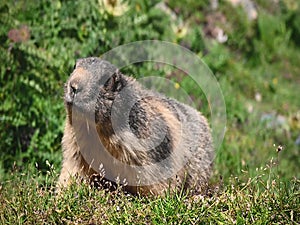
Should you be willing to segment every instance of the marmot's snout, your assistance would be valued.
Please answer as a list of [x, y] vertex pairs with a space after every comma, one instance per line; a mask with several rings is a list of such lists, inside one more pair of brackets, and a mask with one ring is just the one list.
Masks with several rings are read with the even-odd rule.
[[73, 72], [69, 80], [66, 85], [65, 90], [65, 102], [68, 104], [73, 104], [75, 99], [77, 96], [82, 90], [86, 82], [88, 73], [86, 70], [81, 67], [79, 67], [75, 66], [77, 67]]
[[68, 84], [67, 82], [66, 89], [66, 90], [64, 98], [66, 103], [70, 105], [73, 103], [75, 96], [77, 92], [77, 88], [78, 88], [76, 85], [69, 82]]

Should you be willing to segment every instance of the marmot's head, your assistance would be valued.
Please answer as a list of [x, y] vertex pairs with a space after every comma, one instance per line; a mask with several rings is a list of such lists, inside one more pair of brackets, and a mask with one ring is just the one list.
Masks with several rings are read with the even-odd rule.
[[124, 86], [126, 82], [124, 77], [115, 66], [106, 61], [99, 58], [94, 57], [78, 59], [74, 67], [74, 70], [65, 85], [65, 93], [64, 98], [68, 113], [74, 116], [73, 112], [75, 111], [86, 117], [94, 118], [96, 105], [100, 102], [105, 107], [110, 107], [115, 97], [120, 90]]

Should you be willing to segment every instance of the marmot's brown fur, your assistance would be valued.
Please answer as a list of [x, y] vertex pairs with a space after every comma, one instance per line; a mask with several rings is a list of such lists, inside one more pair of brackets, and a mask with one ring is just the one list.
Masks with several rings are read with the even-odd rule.
[[162, 194], [169, 189], [173, 190], [179, 188], [201, 191], [206, 184], [211, 174], [214, 153], [212, 143], [211, 131], [205, 118], [196, 110], [175, 100], [146, 89], [139, 84], [135, 79], [124, 75], [114, 66], [108, 62], [97, 58], [92, 57], [78, 60], [74, 70], [66, 84], [64, 97], [67, 115], [62, 145], [63, 151], [63, 160], [61, 173], [59, 179], [59, 186], [66, 186], [72, 176], [88, 179], [100, 173], [103, 179], [115, 182], [117, 178], [121, 183], [125, 178], [128, 183], [123, 189], [132, 193], [149, 194], [147, 193]]

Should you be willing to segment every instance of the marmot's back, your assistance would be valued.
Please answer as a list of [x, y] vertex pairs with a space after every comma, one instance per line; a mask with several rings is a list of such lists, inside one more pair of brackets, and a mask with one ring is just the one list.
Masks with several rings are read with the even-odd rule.
[[67, 115], [66, 125], [63, 140], [64, 159], [60, 179], [60, 184], [65, 184], [70, 175], [78, 175], [84, 178], [100, 172], [99, 167], [105, 171], [105, 178], [114, 181], [118, 178], [122, 182], [125, 178], [128, 185], [124, 188], [131, 192], [149, 193], [160, 194], [170, 188], [188, 188], [199, 191], [206, 185], [212, 171], [213, 150], [211, 132], [206, 120], [201, 114], [191, 107], [144, 88], [132, 78], [123, 75], [112, 64], [97, 58], [85, 58], [77, 61], [76, 67], [65, 86], [65, 100]]

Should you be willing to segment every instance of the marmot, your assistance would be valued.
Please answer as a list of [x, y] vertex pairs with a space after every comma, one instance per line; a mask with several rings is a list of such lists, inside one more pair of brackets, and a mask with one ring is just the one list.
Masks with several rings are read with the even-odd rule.
[[181, 190], [201, 191], [206, 185], [211, 173], [214, 154], [211, 131], [206, 118], [193, 108], [168, 97], [145, 88], [133, 78], [123, 74], [113, 65], [107, 61], [94, 57], [90, 57], [77, 60], [74, 70], [65, 85], [64, 100], [67, 114], [66, 118], [64, 134], [62, 141], [63, 155], [62, 169], [59, 179], [59, 186], [66, 186], [72, 176], [88, 179], [100, 173], [103, 179], [115, 182], [127, 183], [123, 188], [127, 191], [134, 194], [162, 194], [171, 189], [181, 188]]

